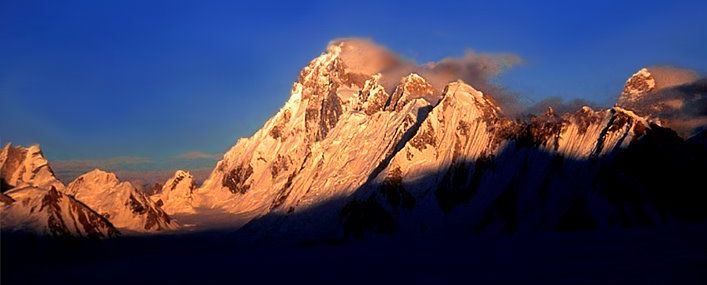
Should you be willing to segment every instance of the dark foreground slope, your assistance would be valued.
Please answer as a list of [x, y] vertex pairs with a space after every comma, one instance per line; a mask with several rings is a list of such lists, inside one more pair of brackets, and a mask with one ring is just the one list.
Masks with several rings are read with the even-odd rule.
[[243, 241], [248, 237], [224, 233], [212, 233], [187, 236], [124, 238], [105, 241], [79, 241], [39, 240], [29, 237], [3, 236], [2, 267], [2, 284], [241, 284], [255, 282], [265, 284], [275, 283], [286, 284], [504, 284], [514, 283], [549, 284], [704, 284], [707, 280], [707, 225], [613, 230], [587, 232], [510, 235], [426, 235], [413, 238], [390, 236], [370, 238], [364, 241], [341, 240], [335, 241], [293, 243], [283, 239], [256, 244]]

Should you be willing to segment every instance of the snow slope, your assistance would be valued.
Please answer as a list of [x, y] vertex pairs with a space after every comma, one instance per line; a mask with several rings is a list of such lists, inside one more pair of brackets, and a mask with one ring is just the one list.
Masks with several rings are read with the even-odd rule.
[[[573, 113], [557, 114], [552, 109], [543, 114], [522, 119], [507, 117], [491, 96], [461, 81], [450, 82], [442, 92], [438, 92], [421, 76], [413, 73], [402, 78], [391, 94], [382, 87], [380, 74], [357, 73], [341, 57], [340, 43], [329, 46], [326, 52], [313, 60], [302, 71], [285, 106], [250, 138], [242, 139], [226, 153], [203, 186], [194, 193], [194, 205], [256, 217], [249, 230], [259, 231], [288, 226], [288, 216], [295, 217], [291, 224], [309, 231], [324, 224], [336, 224], [344, 217], [343, 227], [368, 222], [357, 219], [375, 212], [383, 215], [373, 219], [395, 221], [410, 229], [464, 219], [466, 226], [495, 230], [516, 229], [552, 229], [565, 226], [565, 219], [590, 220], [593, 225], [608, 226], [627, 210], [613, 208], [595, 183], [604, 175], [601, 164], [611, 164], [611, 158], [633, 145], [649, 133], [663, 133], [664, 129], [655, 118], [641, 116], [620, 106], [600, 111], [585, 107]], [[629, 80], [620, 101], [635, 100], [655, 87], [649, 72], [642, 69]], [[639, 212], [653, 222], [658, 222], [653, 205], [645, 205]], [[632, 213], [626, 223], [635, 223], [638, 218]], [[525, 215], [518, 221], [518, 211], [532, 213]]]
[[[382, 217], [367, 221], [358, 219], [363, 212], [370, 212], [374, 209], [384, 209], [390, 219], [407, 220], [402, 226], [412, 231], [443, 224], [457, 217], [465, 227], [492, 228], [499, 230], [515, 230], [519, 228], [556, 228], [577, 197], [586, 194], [575, 189], [591, 186], [595, 181], [596, 169], [577, 169], [592, 160], [609, 156], [627, 147], [650, 131], [651, 127], [648, 120], [618, 107], [598, 112], [586, 107], [575, 113], [560, 116], [551, 111], [524, 121], [515, 121], [504, 117], [492, 99], [463, 82], [455, 82], [448, 85], [441, 101], [430, 113], [418, 131], [393, 158], [388, 166], [357, 193], [357, 200], [348, 204], [343, 213], [350, 227], [361, 227], [360, 223], [378, 224], [388, 218]], [[607, 223], [607, 213], [597, 213], [590, 218], [597, 223]], [[604, 200], [594, 210], [607, 208]]]
[[177, 229], [179, 225], [143, 193], [139, 191], [128, 182], [120, 182], [115, 174], [96, 169], [77, 178], [68, 185], [64, 192], [85, 204], [104, 216], [119, 229], [137, 232], [153, 232]]
[[68, 237], [66, 236], [97, 238], [105, 238], [118, 236], [119, 232], [107, 219], [92, 210], [84, 204], [53, 188], [48, 190], [30, 186], [16, 188], [3, 194], [3, 205], [0, 209], [0, 224], [3, 231], [11, 231], [30, 232], [45, 235]]
[[[546, 113], [522, 118], [508, 117], [492, 97], [460, 80], [448, 83], [443, 90], [437, 90], [422, 76], [413, 72], [401, 78], [386, 78], [356, 53], [348, 54], [346, 40], [333, 43], [319, 56], [302, 69], [284, 106], [249, 138], [239, 139], [223, 156], [204, 183], [197, 188], [189, 172], [177, 171], [156, 194], [148, 197], [126, 182], [120, 182], [113, 174], [95, 170], [76, 179], [64, 191], [108, 218], [117, 227], [128, 231], [149, 232], [175, 229], [179, 227], [167, 214], [183, 216], [191, 229], [203, 229], [198, 223], [238, 227], [250, 219], [247, 231], [290, 233], [301, 230], [311, 234], [343, 232], [358, 234], [371, 230], [388, 232], [396, 230], [415, 232], [450, 226], [483, 231], [549, 230], [659, 224], [689, 212], [701, 217], [692, 203], [700, 200], [700, 194], [689, 186], [704, 159], [699, 145], [686, 143], [651, 114], [637, 114], [630, 108], [660, 87], [649, 70], [643, 68], [629, 79], [615, 107], [601, 110], [584, 107], [572, 113], [557, 114], [550, 108]], [[55, 179], [37, 147], [28, 149], [14, 148], [8, 145], [2, 152], [3, 177], [13, 183], [31, 183], [54, 186]], [[382, 83], [398, 82], [387, 90]], [[665, 192], [673, 185], [680, 185], [679, 190]]]
[[422, 77], [412, 74], [402, 80], [392, 97], [379, 82], [381, 75], [360, 73], [354, 69], [349, 69], [340, 55], [342, 43], [329, 46], [326, 52], [312, 61], [301, 71], [298, 81], [294, 83], [290, 98], [283, 108], [250, 138], [240, 140], [225, 154], [203, 186], [196, 191], [195, 205], [208, 208], [220, 208], [232, 213], [253, 213], [254, 217], [273, 211], [293, 212], [297, 207], [308, 207], [335, 197], [346, 197], [366, 181], [369, 174], [394, 152], [399, 143], [425, 114], [431, 105], [428, 101], [435, 91]]
[[193, 180], [193, 176], [188, 171], [178, 170], [171, 178], [164, 183], [164, 185], [160, 191], [150, 197], [156, 204], [160, 208], [170, 215], [177, 213], [193, 213], [195, 212], [193, 204], [193, 192], [196, 187]]

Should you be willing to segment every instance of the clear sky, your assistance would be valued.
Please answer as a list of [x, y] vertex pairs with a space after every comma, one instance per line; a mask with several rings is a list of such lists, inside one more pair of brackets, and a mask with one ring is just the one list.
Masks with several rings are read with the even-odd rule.
[[249, 136], [286, 101], [292, 83], [303, 66], [321, 53], [330, 40], [342, 37], [366, 37], [418, 62], [434, 61], [449, 56], [460, 56], [467, 50], [513, 53], [523, 58], [523, 63], [500, 76], [497, 81], [530, 102], [547, 97], [582, 98], [604, 105], [611, 105], [627, 77], [642, 66], [670, 65], [693, 69], [704, 75], [707, 71], [707, 1], [431, 1], [427, 3], [414, 1], [251, 1], [57, 1], [1, 0], [0, 5], [0, 142], [22, 144], [40, 143], [48, 157], [55, 160], [111, 159], [117, 157], [134, 157], [164, 164], [205, 154], [222, 153], [240, 137]]

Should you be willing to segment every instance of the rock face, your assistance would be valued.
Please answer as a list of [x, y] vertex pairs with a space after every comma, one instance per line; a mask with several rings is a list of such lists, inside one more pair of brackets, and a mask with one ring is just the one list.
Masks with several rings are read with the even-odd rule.
[[618, 98], [617, 106], [631, 110], [642, 116], [646, 116], [660, 119], [660, 124], [675, 130], [683, 137], [687, 138], [704, 130], [707, 125], [707, 114], [704, 107], [707, 103], [707, 78], [700, 79], [698, 75], [692, 71], [672, 68], [658, 67], [643, 68], [627, 80], [624, 90]]
[[[658, 126], [651, 126], [648, 120], [618, 107], [603, 111], [594, 111], [587, 107], [573, 114], [558, 115], [551, 111], [524, 121], [514, 121], [504, 117], [489, 97], [460, 81], [448, 85], [443, 98], [430, 113], [417, 132], [393, 158], [388, 166], [357, 193], [357, 199], [347, 205], [342, 212], [344, 228], [352, 233], [360, 234], [365, 229], [390, 231], [397, 226], [410, 230], [433, 227], [456, 215], [465, 227], [481, 230], [555, 229], [560, 227], [560, 220], [574, 203], [583, 203], [578, 211], [591, 211], [589, 189], [599, 174], [592, 162], [625, 149]], [[596, 224], [609, 224], [608, 213], [583, 213]], [[376, 216], [363, 214], [372, 211], [380, 213]]]
[[645, 68], [643, 68], [634, 74], [626, 81], [625, 86], [623, 90], [618, 99], [617, 104], [620, 106], [629, 106], [638, 102], [647, 94], [654, 91], [656, 88], [656, 82], [652, 74]]
[[0, 152], [0, 191], [4, 192], [15, 187], [32, 186], [48, 189], [54, 187], [60, 190], [64, 189], [64, 185], [55, 176], [47, 161], [43, 156], [42, 152], [38, 145], [34, 145], [27, 148], [6, 144]]
[[66, 187], [64, 193], [71, 196], [85, 204], [106, 218], [114, 225], [123, 231], [146, 232], [153, 232], [177, 229], [179, 225], [174, 221], [169, 216], [144, 194], [140, 192], [128, 182], [120, 182], [114, 174], [95, 169], [77, 178]]
[[197, 188], [193, 181], [193, 177], [188, 171], [178, 170], [173, 177], [166, 181], [160, 191], [150, 197], [156, 204], [160, 208], [170, 215], [177, 213], [195, 213], [193, 202], [193, 191]]
[[[556, 114], [551, 108], [547, 113], [526, 118], [509, 118], [491, 97], [461, 81], [451, 82], [439, 93], [421, 76], [413, 73], [402, 78], [391, 94], [380, 84], [382, 75], [362, 73], [348, 67], [339, 45], [333, 45], [303, 69], [286, 105], [252, 137], [240, 140], [225, 155], [204, 185], [195, 192], [195, 204], [236, 213], [250, 213], [255, 220], [245, 227], [260, 232], [345, 232], [358, 235], [368, 231], [416, 231], [452, 224], [479, 231], [556, 230], [650, 224], [658, 224], [680, 214], [675, 205], [687, 205], [689, 199], [673, 197], [671, 206], [653, 198], [667, 195], [652, 185], [663, 185], [667, 176], [655, 174], [650, 185], [636, 180], [638, 174], [630, 171], [608, 171], [620, 165], [633, 165], [651, 151], [659, 151], [661, 145], [671, 149], [684, 143], [653, 116], [639, 115], [624, 106], [633, 106], [661, 87], [646, 68], [629, 79], [616, 107], [600, 111], [585, 107], [573, 113]], [[692, 164], [666, 158], [665, 164], [680, 169]], [[683, 197], [700, 198], [691, 193]], [[693, 175], [680, 181], [692, 181]], [[617, 191], [615, 185], [625, 185]]]
[[108, 220], [80, 202], [54, 188], [48, 190], [30, 186], [16, 188], [3, 194], [2, 201], [3, 205], [0, 209], [0, 222], [3, 231], [10, 231], [29, 232], [38, 234], [62, 237], [73, 237], [106, 238], [118, 236], [120, 234]]
[[[198, 214], [227, 212], [251, 221], [244, 229], [263, 234], [281, 233], [294, 238], [299, 233], [314, 239], [341, 233], [360, 236], [372, 232], [420, 232], [453, 228], [477, 232], [504, 232], [550, 230], [570, 230], [651, 225], [684, 220], [707, 221], [707, 209], [701, 204], [707, 197], [700, 187], [703, 168], [707, 168], [707, 146], [704, 131], [685, 141], [663, 124], [663, 115], [670, 115], [674, 123], [689, 110], [673, 107], [676, 97], [662, 90], [679, 91], [680, 103], [701, 102], [706, 85], [668, 85], [646, 68], [630, 77], [615, 107], [601, 110], [584, 107], [571, 113], [557, 114], [550, 108], [546, 113], [522, 118], [508, 117], [492, 97], [461, 81], [449, 82], [442, 91], [437, 90], [423, 77], [414, 73], [394, 79], [384, 77], [353, 52], [344, 40], [333, 44], [301, 71], [286, 104], [251, 137], [241, 139], [225, 153], [203, 185], [196, 189], [191, 173], [179, 171], [148, 198], [129, 183], [120, 181], [112, 174], [96, 170], [79, 177], [64, 190], [67, 199], [77, 199], [126, 232], [155, 232], [179, 227], [167, 214]], [[38, 149], [31, 151], [6, 146], [0, 158], [7, 183], [53, 186], [55, 179]], [[3, 195], [0, 202], [10, 206], [20, 203], [14, 195]]]
[[256, 216], [275, 211], [293, 212], [298, 208], [313, 205], [331, 197], [347, 196], [365, 182], [374, 170], [379, 171], [404, 140], [409, 137], [432, 106], [426, 97], [433, 96], [431, 86], [421, 77], [412, 75], [403, 80], [394, 93], [397, 98], [392, 98], [379, 83], [380, 74], [365, 74], [348, 68], [347, 63], [340, 55], [344, 42], [331, 46], [320, 56], [303, 69], [293, 86], [290, 98], [283, 108], [250, 138], [240, 140], [224, 156], [201, 188], [197, 191], [196, 204], [204, 207], [221, 208], [229, 212], [250, 213]]
[[410, 101], [417, 98], [425, 98], [433, 102], [439, 98], [435, 98], [435, 91], [431, 84], [418, 74], [412, 73], [402, 79], [390, 98], [386, 110], [390, 111], [393, 110], [400, 110]]

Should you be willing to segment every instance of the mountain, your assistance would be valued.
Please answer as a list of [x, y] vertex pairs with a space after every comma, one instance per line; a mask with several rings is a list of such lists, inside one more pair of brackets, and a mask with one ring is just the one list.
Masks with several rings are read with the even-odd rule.
[[179, 170], [175, 172], [174, 176], [165, 182], [163, 187], [156, 193], [150, 196], [157, 206], [164, 210], [168, 214], [172, 215], [176, 213], [195, 213], [193, 202], [194, 197], [193, 192], [196, 188], [193, 176], [187, 171]]
[[53, 187], [48, 190], [30, 186], [15, 188], [3, 194], [0, 199], [3, 205], [0, 209], [0, 221], [3, 231], [27, 232], [53, 236], [68, 237], [108, 238], [118, 236], [119, 232], [107, 219], [95, 212], [82, 203], [69, 196], [64, 194]]
[[294, 83], [291, 96], [283, 108], [250, 138], [240, 140], [224, 156], [202, 187], [196, 191], [198, 204], [211, 208], [220, 208], [233, 213], [251, 213], [254, 217], [273, 211], [293, 212], [296, 208], [306, 208], [326, 201], [333, 197], [347, 197], [366, 181], [369, 175], [393, 155], [403, 139], [411, 135], [421, 118], [425, 116], [432, 104], [428, 98], [434, 96], [432, 87], [420, 76], [413, 74], [403, 79], [391, 96], [379, 82], [381, 74], [366, 74], [349, 69], [340, 55], [343, 43], [330, 46], [325, 53], [312, 61], [301, 72], [298, 80]]
[[77, 178], [66, 186], [64, 193], [85, 204], [108, 219], [112, 224], [123, 231], [144, 232], [154, 232], [177, 229], [179, 225], [143, 193], [138, 191], [131, 183], [119, 181], [115, 174], [96, 169]]
[[668, 67], [651, 67], [643, 68], [630, 77], [627, 81], [624, 89], [617, 101], [617, 106], [635, 111], [639, 115], [658, 118], [663, 126], [676, 130], [682, 137], [687, 138], [702, 131], [707, 123], [707, 112], [704, 107], [707, 103], [707, 79], [701, 78], [692, 71]]
[[[191, 228], [228, 225], [238, 227], [249, 236], [280, 236], [315, 239], [344, 235], [362, 236], [373, 233], [415, 233], [454, 230], [475, 232], [568, 231], [655, 225], [707, 220], [707, 209], [700, 204], [707, 196], [699, 187], [703, 169], [707, 169], [707, 146], [699, 112], [695, 118], [686, 103], [702, 105], [703, 83], [683, 75], [678, 81], [659, 68], [642, 69], [628, 79], [615, 107], [604, 109], [586, 107], [558, 115], [551, 107], [545, 113], [526, 116], [510, 116], [493, 97], [500, 89], [480, 90], [459, 79], [437, 89], [423, 76], [412, 71], [401, 78], [384, 78], [385, 74], [363, 64], [367, 59], [350, 52], [347, 41], [333, 43], [301, 71], [284, 106], [249, 138], [241, 138], [228, 150], [199, 188], [190, 172], [178, 171], [149, 197], [127, 182], [120, 182], [114, 174], [95, 170], [81, 176], [66, 187], [57, 189], [96, 211], [126, 233], [172, 230], [181, 227], [168, 215], [176, 215]], [[9, 183], [54, 184], [50, 170], [38, 151], [11, 150], [7, 145], [3, 152], [3, 175]], [[688, 121], [691, 134], [674, 132]], [[23, 175], [18, 164], [41, 175]], [[3, 203], [15, 204], [12, 195], [2, 196]]]
[[[556, 229], [560, 227], [560, 218], [568, 214], [573, 204], [588, 194], [596, 178], [591, 162], [618, 152], [639, 140], [654, 127], [645, 119], [618, 107], [603, 111], [595, 111], [587, 107], [573, 114], [556, 115], [551, 109], [545, 114], [519, 122], [503, 117], [498, 108], [486, 95], [461, 82], [449, 84], [443, 99], [431, 112], [419, 130], [393, 158], [390, 164], [358, 193], [358, 198], [347, 204], [342, 213], [346, 230], [360, 234], [364, 228], [369, 227], [384, 231], [399, 227], [412, 231], [441, 225], [452, 220], [463, 227], [485, 231], [514, 231], [522, 229]], [[612, 223], [597, 213], [587, 213], [592, 223], [603, 224]], [[580, 211], [592, 211], [595, 205], [582, 204]], [[382, 216], [371, 218], [366, 216], [368, 212], [378, 212]]]
[[623, 90], [618, 99], [617, 104], [621, 106], [629, 106], [641, 100], [646, 95], [656, 90], [656, 80], [647, 68], [642, 68], [631, 76], [626, 82]]
[[34, 145], [27, 148], [12, 145], [8, 143], [4, 146], [0, 152], [0, 191], [4, 192], [15, 187], [31, 186], [35, 186], [48, 189], [54, 187], [59, 190], [64, 189], [64, 185], [57, 179], [38, 145]]
[[449, 83], [441, 93], [437, 92], [419, 75], [411, 74], [403, 78], [390, 96], [380, 84], [380, 74], [350, 74], [345, 61], [338, 58], [336, 47], [330, 46], [325, 53], [311, 62], [302, 72], [285, 107], [251, 138], [240, 140], [227, 154], [198, 193], [220, 192], [230, 212], [252, 212], [254, 219], [243, 229], [263, 234], [301, 234], [314, 238], [322, 234], [408, 231], [415, 232], [451, 227], [483, 232], [503, 232], [545, 230], [576, 230], [661, 224], [707, 217], [704, 210], [694, 202], [706, 196], [694, 187], [700, 183], [698, 171], [706, 165], [705, 148], [686, 141], [664, 125], [660, 115], [642, 110], [641, 114], [622, 107], [645, 100], [645, 95], [668, 87], [644, 68], [629, 79], [616, 107], [600, 110], [584, 107], [572, 113], [557, 114], [551, 109], [545, 114], [516, 118], [506, 115], [490, 94], [486, 94], [461, 81]]
[[63, 183], [57, 179], [38, 145], [33, 145], [29, 147], [14, 146], [8, 143], [0, 150], [0, 190], [5, 193], [0, 193], [0, 201], [3, 205], [0, 209], [0, 224], [3, 232], [13, 231], [65, 237], [80, 237], [101, 238], [114, 237], [120, 234], [110, 222], [82, 203], [62, 193], [65, 187]]
[[[355, 190], [336, 196], [328, 194], [331, 174], [323, 174], [316, 168], [308, 168], [306, 188], [298, 191], [319, 199], [317, 203], [305, 204], [307, 196], [291, 197], [286, 212], [274, 211], [247, 226], [259, 232], [293, 232], [302, 231], [330, 234], [342, 229], [348, 233], [360, 235], [365, 231], [390, 232], [397, 230], [417, 231], [451, 223], [462, 228], [475, 228], [481, 231], [514, 231], [520, 229], [561, 229], [569, 224], [573, 227], [612, 225], [611, 213], [584, 213], [596, 207], [611, 208], [597, 196], [597, 205], [589, 205], [583, 199], [593, 199], [594, 192], [579, 186], [592, 184], [601, 173], [595, 165], [604, 157], [609, 157], [627, 148], [655, 129], [659, 132], [664, 129], [648, 120], [620, 107], [599, 111], [585, 107], [575, 113], [559, 115], [550, 110], [545, 114], [522, 120], [507, 118], [491, 97], [458, 80], [446, 87], [439, 102], [412, 129], [411, 134], [396, 142], [400, 144], [375, 168], [356, 168], [368, 181], [350, 186]], [[349, 171], [350, 165], [341, 164], [334, 173]], [[352, 147], [351, 152], [365, 152], [365, 147]], [[311, 210], [323, 204], [328, 204], [325, 210]], [[346, 153], [347, 149], [337, 148], [336, 153]], [[358, 146], [365, 146], [365, 142], [357, 141]], [[580, 211], [578, 219], [572, 211]], [[328, 157], [343, 158], [335, 154]]]

